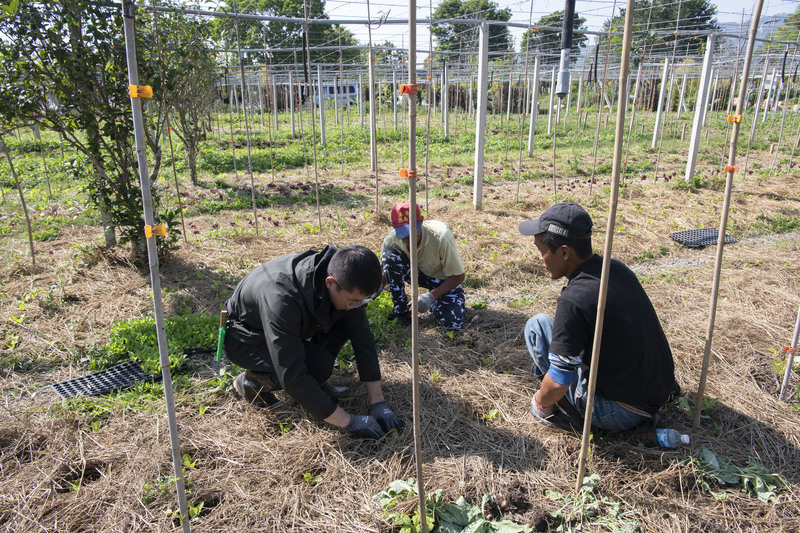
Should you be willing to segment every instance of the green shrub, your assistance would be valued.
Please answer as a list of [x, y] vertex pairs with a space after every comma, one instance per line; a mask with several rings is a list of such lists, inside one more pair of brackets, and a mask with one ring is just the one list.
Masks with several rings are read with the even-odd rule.
[[[116, 322], [112, 325], [108, 344], [92, 356], [92, 368], [103, 369], [129, 358], [139, 363], [145, 372], [153, 374], [160, 372], [161, 365], [158, 349], [155, 318], [150, 317], [141, 319], [129, 319]], [[183, 364], [187, 352], [194, 350], [216, 350], [218, 327], [218, 315], [203, 314], [201, 315], [182, 315], [165, 318], [165, 327], [171, 368], [177, 368]]]
[[55, 239], [59, 236], [60, 232], [59, 228], [50, 226], [41, 230], [33, 232], [32, 235], [33, 239], [38, 242], [50, 241]]

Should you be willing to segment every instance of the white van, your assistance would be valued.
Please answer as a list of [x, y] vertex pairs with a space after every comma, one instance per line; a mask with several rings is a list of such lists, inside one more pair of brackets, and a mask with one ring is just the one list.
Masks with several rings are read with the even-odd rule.
[[[345, 105], [349, 102], [353, 104], [357, 103], [360, 95], [358, 85], [353, 83], [346, 83], [342, 85], [337, 84], [335, 85], [324, 85], [322, 89], [322, 96], [327, 99], [332, 101], [334, 100], [340, 105]], [[319, 95], [316, 100], [319, 104]]]

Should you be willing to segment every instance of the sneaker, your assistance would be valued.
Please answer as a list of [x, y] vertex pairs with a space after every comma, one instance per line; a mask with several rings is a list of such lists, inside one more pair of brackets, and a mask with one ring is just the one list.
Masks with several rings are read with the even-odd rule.
[[267, 388], [275, 389], [273, 384], [270, 388], [271, 383], [266, 387], [254, 376], [251, 373], [245, 372], [238, 376], [234, 381], [234, 389], [240, 396], [254, 407], [259, 408], [267, 408], [271, 409], [279, 405], [282, 402], [270, 392]]
[[389, 318], [395, 322], [398, 326], [403, 327], [409, 327], [411, 324], [411, 312], [407, 311], [399, 314], [392, 314]]
[[565, 395], [556, 404], [556, 409], [568, 419], [573, 426], [582, 428], [584, 422], [584, 418], [581, 414], [568, 400]]
[[326, 382], [320, 385], [323, 391], [329, 396], [335, 398], [339, 397], [350, 391], [350, 387], [346, 386], [333, 385]]
[[553, 414], [543, 419], [530, 408], [528, 412], [530, 418], [539, 425], [548, 429], [555, 431], [580, 434], [581, 430], [580, 427], [576, 427], [567, 415], [563, 413], [563, 411], [557, 409]]

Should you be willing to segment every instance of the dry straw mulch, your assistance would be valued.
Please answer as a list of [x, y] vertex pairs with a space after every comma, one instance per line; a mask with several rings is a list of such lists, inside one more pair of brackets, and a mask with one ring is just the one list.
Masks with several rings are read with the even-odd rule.
[[[19, 337], [13, 351], [4, 344], [0, 436], [0, 522], [7, 531], [170, 531], [176, 527], [166, 511], [177, 506], [171, 489], [146, 499], [146, 486], [173, 473], [163, 400], [156, 399], [100, 416], [101, 427], [93, 429], [82, 414], [65, 410], [47, 385], [88, 373], [81, 358], [86, 348], [106, 340], [112, 321], [152, 314], [148, 273], [129, 265], [121, 252], [86, 245], [100, 234], [97, 228], [64, 228], [58, 241], [38, 244], [39, 260], [35, 268], [6, 249], [11, 261], [1, 266], [0, 337]], [[589, 471], [601, 475], [595, 493], [633, 513], [641, 531], [795, 531], [800, 529], [800, 464], [797, 397], [784, 404], [776, 400], [780, 377], [772, 366], [773, 352], [789, 343], [800, 299], [800, 236], [796, 234], [749, 236], [765, 223], [758, 216], [798, 216], [800, 209], [795, 176], [777, 176], [763, 183], [751, 178], [736, 184], [729, 231], [742, 239], [725, 250], [706, 396], [718, 399], [698, 428], [691, 428], [685, 412], [675, 406], [664, 414], [664, 424], [691, 434], [692, 446], [676, 450], [644, 449], [602, 434], [593, 439]], [[527, 318], [537, 312], [552, 312], [563, 282], [547, 279], [531, 240], [516, 233], [518, 222], [537, 215], [552, 202], [551, 183], [522, 183], [520, 204], [515, 202], [517, 183], [488, 183], [482, 211], [471, 208], [470, 188], [451, 180], [466, 169], [450, 169], [448, 184], [436, 168], [429, 196], [429, 214], [453, 227], [467, 270], [467, 304], [486, 302], [486, 309], [468, 311], [479, 318], [467, 329], [449, 336], [423, 317], [420, 330], [422, 447], [426, 489], [441, 488], [447, 501], [463, 496], [476, 505], [484, 493], [492, 493], [499, 504], [488, 511], [547, 532], [559, 524], [549, 513], [561, 507], [545, 495], [548, 489], [571, 492], [581, 443], [577, 437], [550, 433], [527, 420], [526, 409], [538, 384], [520, 332]], [[312, 421], [290, 400], [274, 412], [255, 412], [228, 391], [210, 394], [202, 390], [218, 367], [209, 359], [195, 361], [191, 384], [176, 396], [181, 450], [192, 458], [190, 501], [206, 505], [194, 531], [391, 531], [373, 495], [396, 479], [414, 476], [409, 332], [392, 333], [380, 353], [387, 401], [406, 422], [407, 431], [375, 442], [358, 440], [324, 424]], [[621, 193], [612, 253], [636, 269], [654, 303], [672, 345], [678, 381], [691, 397], [697, 389], [709, 312], [716, 246], [698, 250], [679, 247], [668, 238], [669, 231], [718, 226], [722, 202], [721, 190], [687, 191], [647, 180], [629, 184]], [[366, 174], [344, 177], [326, 176], [329, 183], [364, 185], [367, 198], [322, 208], [323, 232], [315, 233], [317, 214], [313, 207], [265, 210], [261, 214], [283, 222], [276, 226], [264, 222], [257, 238], [247, 223], [249, 214], [224, 212], [190, 219], [195, 232], [161, 267], [167, 313], [189, 306], [195, 312], [215, 312], [235, 283], [254, 266], [274, 256], [324, 245], [365, 244], [377, 250], [389, 227], [387, 212], [396, 197], [383, 197], [377, 214]], [[790, 482], [768, 505], [734, 488], [723, 502], [702, 491], [684, 459], [706, 447], [741, 467], [752, 457]], [[595, 248], [602, 251], [609, 200], [602, 184], [561, 180], [561, 199], [568, 195], [588, 207], [596, 223]], [[355, 390], [341, 402], [348, 411], [365, 412], [365, 393], [350, 369], [332, 379]], [[213, 239], [209, 234], [215, 223], [228, 232]], [[301, 175], [277, 178], [291, 184], [305, 179]], [[320, 482], [306, 483], [306, 473]], [[792, 375], [792, 391], [800, 381]]]

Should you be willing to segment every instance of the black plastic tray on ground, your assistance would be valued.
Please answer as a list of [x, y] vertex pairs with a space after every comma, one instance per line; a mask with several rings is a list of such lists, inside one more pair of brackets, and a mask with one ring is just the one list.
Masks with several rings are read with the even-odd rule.
[[[703, 228], [701, 229], [681, 231], [668, 234], [672, 239], [681, 244], [688, 247], [701, 247], [709, 245], [714, 245], [718, 243], [719, 232], [717, 228]], [[738, 240], [726, 234], [725, 239], [725, 243], [736, 243]]]
[[94, 396], [129, 387], [139, 382], [151, 381], [156, 377], [143, 372], [138, 364], [132, 361], [128, 361], [105, 370], [70, 380], [50, 385], [62, 399], [84, 395], [89, 396]]

